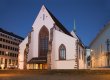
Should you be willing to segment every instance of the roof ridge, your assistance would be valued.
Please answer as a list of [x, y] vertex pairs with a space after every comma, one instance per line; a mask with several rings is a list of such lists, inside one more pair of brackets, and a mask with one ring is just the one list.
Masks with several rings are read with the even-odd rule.
[[2, 28], [0, 28], [0, 31], [11, 36], [18, 38], [23, 40], [24, 38], [15, 34], [12, 32], [7, 31]]
[[71, 34], [63, 25], [51, 12], [44, 6], [53, 20], [54, 20], [55, 24], [66, 34], [73, 37]]

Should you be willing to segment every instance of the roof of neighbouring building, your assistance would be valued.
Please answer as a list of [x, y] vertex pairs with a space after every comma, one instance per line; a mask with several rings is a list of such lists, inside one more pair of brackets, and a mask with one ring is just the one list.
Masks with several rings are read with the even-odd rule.
[[91, 46], [99, 37], [103, 32], [109, 28], [110, 28], [110, 22], [109, 22], [105, 25], [104, 26], [102, 30], [100, 30], [100, 31], [92, 41], [90, 44], [90, 48]]
[[9, 32], [1, 28], [0, 27], [0, 32], [4, 33], [17, 38], [23, 40], [24, 40], [24, 38], [17, 35], [11, 32]]

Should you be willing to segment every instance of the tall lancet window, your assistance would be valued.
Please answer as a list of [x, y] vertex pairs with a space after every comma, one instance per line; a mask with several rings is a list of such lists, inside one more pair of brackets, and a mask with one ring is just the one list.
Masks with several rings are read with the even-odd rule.
[[44, 26], [43, 26], [40, 31], [39, 34], [39, 57], [46, 57], [48, 52], [48, 45], [49, 37], [49, 33], [48, 29]]
[[59, 60], [66, 60], [66, 48], [62, 43], [59, 48]]

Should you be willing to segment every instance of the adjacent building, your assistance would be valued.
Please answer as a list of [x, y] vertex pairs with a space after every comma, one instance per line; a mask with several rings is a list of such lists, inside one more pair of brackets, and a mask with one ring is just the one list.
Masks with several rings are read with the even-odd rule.
[[85, 56], [86, 56], [85, 51], [85, 47], [82, 43], [78, 36], [75, 33], [75, 31], [72, 31], [71, 33], [60, 23], [48, 9], [44, 6], [43, 5], [33, 25], [32, 26], [32, 30], [24, 40], [19, 46], [19, 69], [85, 69], [86, 65], [86, 61]]
[[11, 32], [9, 32], [1, 28], [0, 29], [0, 68], [5, 69], [9, 68], [11, 66], [17, 67], [18, 65], [18, 54], [19, 52], [18, 53], [19, 49], [19, 44], [22, 42], [23, 38], [19, 36], [14, 34]]
[[110, 67], [110, 21], [109, 23], [104, 26], [104, 27], [99, 33], [96, 37], [91, 43], [90, 45], [91, 51], [91, 68], [97, 68]]
[[91, 55], [90, 57], [91, 49], [88, 47], [86, 47], [86, 61], [87, 69], [91, 68], [90, 67], [90, 65], [91, 61], [90, 63], [91, 59]]

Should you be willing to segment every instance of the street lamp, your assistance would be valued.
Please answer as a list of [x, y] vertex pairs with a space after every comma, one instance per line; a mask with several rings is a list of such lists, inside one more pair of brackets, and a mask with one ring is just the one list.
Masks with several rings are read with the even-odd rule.
[[8, 55], [8, 51], [6, 51], [6, 55]]
[[92, 48], [90, 51], [93, 52]]

